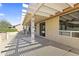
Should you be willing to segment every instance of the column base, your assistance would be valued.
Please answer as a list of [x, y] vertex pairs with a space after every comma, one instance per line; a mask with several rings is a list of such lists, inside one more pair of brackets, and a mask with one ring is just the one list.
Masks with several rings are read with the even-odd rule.
[[36, 41], [35, 40], [31, 40], [31, 43], [36, 43]]

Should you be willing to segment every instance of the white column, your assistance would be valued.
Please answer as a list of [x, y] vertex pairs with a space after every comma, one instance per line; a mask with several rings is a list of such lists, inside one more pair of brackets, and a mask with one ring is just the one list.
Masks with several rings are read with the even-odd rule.
[[35, 42], [35, 25], [34, 20], [36, 19], [32, 18], [31, 21], [31, 42]]
[[72, 31], [70, 31], [70, 37], [72, 37]]
[[25, 33], [27, 37], [27, 25], [26, 27], [26, 30]]
[[[29, 26], [27, 26], [27, 28], [26, 28], [26, 32], [28, 32], [29, 31]], [[28, 34], [28, 33], [27, 34]]]

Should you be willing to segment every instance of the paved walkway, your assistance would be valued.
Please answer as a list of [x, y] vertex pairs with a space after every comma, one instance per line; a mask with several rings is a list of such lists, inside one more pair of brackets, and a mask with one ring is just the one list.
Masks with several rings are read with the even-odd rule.
[[5, 48], [1, 51], [1, 55], [6, 56], [68, 56], [66, 55], [70, 56], [69, 55], [73, 56], [77, 56], [79, 54], [77, 53], [71, 49], [73, 47], [66, 46], [56, 42], [48, 40], [49, 39], [46, 39], [36, 36], [35, 40], [37, 41], [33, 43], [30, 42], [30, 37], [25, 35], [21, 32], [19, 33], [18, 33], [14, 39], [10, 39], [12, 40], [6, 44]]

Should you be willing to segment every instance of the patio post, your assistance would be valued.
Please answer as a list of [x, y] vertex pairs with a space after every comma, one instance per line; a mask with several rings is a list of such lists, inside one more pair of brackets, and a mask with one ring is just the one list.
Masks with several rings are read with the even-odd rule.
[[31, 42], [35, 42], [35, 23], [34, 22], [35, 18], [33, 17], [31, 20]]

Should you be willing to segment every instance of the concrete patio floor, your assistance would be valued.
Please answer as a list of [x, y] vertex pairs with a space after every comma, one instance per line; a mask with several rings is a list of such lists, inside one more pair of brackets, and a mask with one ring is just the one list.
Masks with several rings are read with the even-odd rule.
[[59, 43], [52, 41], [51, 41], [47, 39], [42, 38], [38, 36], [36, 36], [35, 41], [37, 42], [31, 43], [30, 40], [30, 36], [28, 36], [24, 35], [21, 31], [20, 33], [18, 33], [14, 39], [10, 39], [12, 40], [6, 44], [4, 49], [1, 51], [1, 55], [4, 56], [78, 56], [79, 54], [77, 53], [73, 50], [71, 50], [71, 47], [63, 45]]

